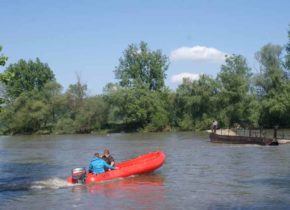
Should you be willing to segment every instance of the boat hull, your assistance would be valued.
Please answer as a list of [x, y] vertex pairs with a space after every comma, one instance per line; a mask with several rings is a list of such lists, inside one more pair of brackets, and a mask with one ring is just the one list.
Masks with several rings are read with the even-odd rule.
[[[133, 159], [116, 164], [117, 170], [113, 170], [103, 173], [95, 175], [96, 174], [88, 173], [86, 176], [85, 183], [88, 184], [118, 178], [131, 176], [132, 175], [136, 175], [140, 174], [149, 173], [157, 169], [162, 166], [165, 160], [165, 156], [164, 152], [160, 151], [155, 151], [157, 152], [152, 152], [145, 154]], [[73, 177], [69, 176], [66, 180], [70, 183], [75, 183], [77, 182], [71, 178]]]
[[241, 136], [235, 136], [223, 135], [219, 135], [211, 132], [210, 137], [211, 142], [215, 143], [219, 143], [238, 144], [248, 144], [265, 145], [269, 145], [274, 146], [279, 144], [277, 140], [276, 142], [274, 139], [262, 137]]

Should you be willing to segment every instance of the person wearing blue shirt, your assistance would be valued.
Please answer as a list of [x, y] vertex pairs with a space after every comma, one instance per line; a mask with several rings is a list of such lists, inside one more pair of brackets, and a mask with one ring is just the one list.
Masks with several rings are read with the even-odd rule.
[[115, 170], [116, 168], [106, 163], [106, 161], [105, 161], [101, 158], [100, 157], [99, 153], [95, 153], [95, 158], [90, 162], [89, 171], [93, 173], [94, 174], [99, 174], [105, 172], [105, 168], [109, 168], [110, 169]]

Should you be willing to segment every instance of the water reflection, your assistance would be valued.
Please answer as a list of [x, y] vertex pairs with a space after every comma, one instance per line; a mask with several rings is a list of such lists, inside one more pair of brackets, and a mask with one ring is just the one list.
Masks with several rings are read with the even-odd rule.
[[104, 197], [110, 200], [121, 200], [123, 199], [130, 200], [130, 203], [136, 205], [146, 206], [148, 205], [152, 207], [161, 203], [164, 201], [164, 184], [165, 178], [158, 174], [150, 174], [146, 175], [142, 175], [113, 180], [98, 183], [91, 185], [77, 185], [72, 188], [72, 192], [77, 193], [81, 193], [88, 192], [92, 196], [97, 198]]
[[160, 175], [156, 174], [149, 174], [147, 175], [142, 175], [134, 176], [107, 181], [97, 183], [89, 185], [77, 185], [72, 188], [72, 192], [81, 192], [98, 193], [103, 194], [103, 191], [107, 191], [108, 190], [112, 191], [117, 190], [121, 190], [122, 192], [129, 191], [138, 191], [138, 188], [142, 188], [144, 190], [143, 188], [154, 187], [159, 186], [157, 187], [162, 187], [164, 182], [164, 177]]

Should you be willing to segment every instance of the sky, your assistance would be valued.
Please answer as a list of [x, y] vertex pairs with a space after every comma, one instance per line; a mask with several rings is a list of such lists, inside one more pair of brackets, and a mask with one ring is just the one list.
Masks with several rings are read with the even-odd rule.
[[0, 44], [3, 48], [1, 53], [9, 57], [7, 64], [0, 68], [2, 73], [9, 64], [15, 63], [20, 59], [34, 59], [38, 57], [41, 61], [48, 64], [54, 73], [58, 82], [66, 89], [71, 84], [76, 84], [78, 74], [82, 82], [88, 85], [88, 91], [90, 95], [101, 94], [106, 84], [119, 81], [115, 79], [114, 70], [119, 63], [119, 59], [129, 44], [139, 44], [141, 40], [147, 42], [151, 50], [161, 50], [170, 60], [170, 65], [166, 73], [166, 84], [170, 89], [175, 90], [181, 82], [183, 77], [198, 79], [199, 75], [204, 74], [216, 77], [224, 60], [224, 55], [241, 54], [246, 58], [250, 67], [255, 71], [259, 68], [254, 57], [255, 53], [268, 43], [277, 44], [283, 46], [288, 42], [287, 32], [290, 28], [290, 0], [178, 0], [84, 0], [80, 1], [70, 0], [0, 0]]

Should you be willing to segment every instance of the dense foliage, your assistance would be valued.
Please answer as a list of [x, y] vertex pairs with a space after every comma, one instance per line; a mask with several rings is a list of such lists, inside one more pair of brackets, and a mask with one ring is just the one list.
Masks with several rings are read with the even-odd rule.
[[[8, 57], [3, 55], [4, 54], [0, 54], [0, 66], [4, 66], [6, 62], [8, 59]], [[0, 46], [0, 53], [2, 50], [2, 46]]]
[[47, 82], [55, 80], [54, 74], [47, 64], [42, 63], [37, 57], [36, 61], [29, 60], [27, 63], [25, 60], [19, 60], [16, 64], [12, 64], [4, 71], [4, 75], [8, 74], [12, 75], [10, 79], [5, 81], [5, 88], [7, 93], [7, 97], [16, 98], [22, 94], [22, 93], [26, 93], [34, 90], [39, 91], [42, 89]]
[[[114, 71], [117, 82], [116, 84], [110, 83], [105, 86], [102, 95], [89, 96], [87, 92], [87, 85], [82, 83], [78, 75], [76, 83], [71, 85], [64, 92], [62, 87], [55, 79], [53, 72], [47, 64], [43, 63], [38, 59], [29, 61], [21, 60], [7, 67], [0, 75], [1, 110], [0, 115], [0, 133], [4, 134], [33, 133], [45, 134], [50, 133], [88, 133], [104, 131], [113, 132], [128, 131], [143, 131], [196, 130], [208, 129], [213, 120], [218, 120], [221, 127], [229, 127], [239, 124], [243, 126], [260, 127], [272, 127], [276, 125], [290, 128], [290, 29], [288, 35], [289, 40], [285, 48], [277, 45], [269, 44], [265, 45], [255, 54], [259, 67], [258, 72], [253, 72], [242, 55], [234, 55], [227, 56], [216, 78], [204, 74], [197, 80], [184, 79], [182, 84], [174, 91], [168, 89], [165, 85], [166, 74], [169, 64], [168, 58], [159, 50], [150, 50], [147, 43], [142, 42], [138, 45], [132, 44], [125, 50]], [[0, 65], [4, 67], [7, 57], [0, 54]]]
[[225, 59], [225, 64], [221, 66], [221, 70], [217, 78], [218, 81], [221, 86], [218, 96], [219, 100], [218, 105], [219, 103], [220, 107], [218, 107], [220, 117], [219, 115], [218, 119], [227, 127], [232, 125], [235, 123], [239, 123], [258, 124], [247, 118], [250, 116], [248, 115], [250, 98], [249, 91], [250, 84], [251, 70], [248, 66], [245, 58], [240, 55], [233, 55]]
[[286, 56], [286, 60], [285, 65], [288, 71], [288, 75], [289, 75], [290, 67], [290, 30], [289, 28], [288, 35], [288, 42], [286, 48], [286, 54], [287, 52]]
[[120, 80], [120, 85], [123, 87], [134, 87], [143, 88], [151, 90], [161, 90], [164, 86], [164, 80], [166, 77], [165, 73], [167, 69], [169, 64], [168, 59], [160, 50], [154, 51], [150, 50], [145, 42], [140, 42], [139, 46], [132, 44], [127, 47], [129, 48], [125, 50], [122, 57], [119, 60], [119, 66], [117, 66], [115, 70], [115, 74], [116, 78]]

